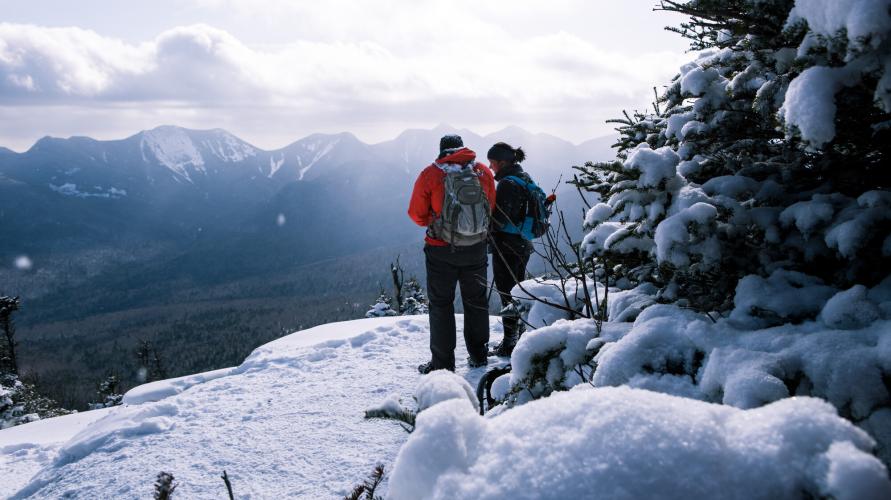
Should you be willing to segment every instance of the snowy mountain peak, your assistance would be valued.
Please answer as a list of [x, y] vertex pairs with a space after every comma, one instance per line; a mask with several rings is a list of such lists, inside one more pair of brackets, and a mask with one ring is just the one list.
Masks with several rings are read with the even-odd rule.
[[147, 153], [151, 155], [162, 165], [166, 167], [179, 176], [191, 181], [189, 169], [203, 171], [205, 163], [204, 159], [185, 129], [169, 126], [163, 126], [141, 133], [140, 146], [143, 155], [143, 159], [148, 160]]
[[492, 135], [513, 135], [528, 136], [535, 135], [530, 132], [518, 126], [514, 125], [510, 125], [498, 131], [493, 133]]
[[228, 132], [221, 129], [214, 129], [207, 134], [210, 136], [201, 141], [202, 145], [210, 150], [216, 157], [225, 162], [239, 162], [258, 154], [258, 150], [252, 146]]
[[162, 126], [140, 133], [140, 148], [144, 159], [148, 161], [148, 154], [177, 175], [192, 182], [190, 171], [206, 173], [204, 164], [215, 159], [227, 163], [241, 162], [258, 154], [258, 150], [225, 130], [219, 129], [204, 131], [196, 131], [173, 126]]
[[330, 154], [334, 149], [345, 138], [340, 135], [333, 136], [321, 134], [315, 134], [295, 143], [294, 146], [297, 152], [296, 161], [298, 169], [298, 180], [303, 180], [308, 171], [321, 160]]

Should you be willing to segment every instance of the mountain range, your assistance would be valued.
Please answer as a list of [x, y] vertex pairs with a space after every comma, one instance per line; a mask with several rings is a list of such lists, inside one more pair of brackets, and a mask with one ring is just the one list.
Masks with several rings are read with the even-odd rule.
[[[407, 130], [390, 141], [368, 145], [349, 133], [311, 135], [275, 151], [262, 150], [223, 130], [192, 130], [166, 125], [119, 140], [101, 141], [85, 137], [42, 138], [23, 154], [0, 148], [0, 293], [22, 295], [25, 306], [20, 316], [20, 335], [33, 339], [31, 354], [39, 358], [71, 344], [70, 335], [77, 339], [84, 363], [104, 355], [86, 353], [100, 341], [113, 346], [123, 339], [152, 338], [155, 331], [178, 323], [180, 331], [233, 330], [239, 321], [219, 322], [223, 305], [239, 315], [250, 309], [256, 325], [264, 317], [284, 329], [356, 316], [388, 279], [388, 259], [400, 254], [408, 272], [424, 278], [419, 249], [423, 233], [405, 214], [415, 177], [436, 157], [440, 136], [457, 132], [484, 162], [486, 150], [495, 142], [504, 141], [527, 150], [526, 167], [547, 192], [556, 187], [562, 208], [572, 215], [583, 207], [572, 187], [557, 183], [572, 176], [572, 165], [613, 158], [610, 136], [576, 145], [548, 134], [533, 134], [514, 126], [485, 136], [443, 125], [430, 130]], [[27, 255], [30, 265], [19, 269], [14, 264], [20, 256]], [[204, 318], [195, 319], [193, 311], [213, 305]], [[66, 368], [34, 360], [34, 368]], [[198, 362], [188, 370], [214, 368]]]
[[[0, 232], [0, 258], [7, 259], [18, 254], [39, 256], [47, 251], [148, 240], [152, 242], [197, 238], [199, 234], [269, 236], [291, 247], [317, 243], [324, 234], [323, 244], [306, 255], [311, 258], [342, 253], [359, 240], [372, 246], [418, 234], [416, 229], [401, 216], [416, 173], [435, 157], [440, 135], [458, 132], [481, 156], [492, 143], [501, 140], [526, 147], [529, 157], [527, 165], [544, 187], [555, 183], [560, 173], [568, 174], [571, 165], [609, 157], [609, 139], [596, 139], [577, 146], [547, 134], [532, 134], [514, 126], [485, 136], [443, 125], [431, 130], [407, 130], [393, 140], [369, 146], [348, 133], [311, 135], [275, 151], [264, 151], [221, 129], [202, 131], [165, 126], [142, 132], [122, 140], [99, 141], [84, 137], [64, 139], [45, 137], [23, 154], [0, 150]], [[293, 231], [277, 231], [280, 214], [300, 227]]]

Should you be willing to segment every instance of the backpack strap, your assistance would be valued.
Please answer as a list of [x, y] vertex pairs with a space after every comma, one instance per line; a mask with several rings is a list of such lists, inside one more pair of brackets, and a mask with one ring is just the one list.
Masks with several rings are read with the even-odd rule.
[[530, 183], [517, 176], [511, 175], [512, 176], [507, 176], [502, 179], [507, 180], [509, 180], [528, 190], [529, 188]]

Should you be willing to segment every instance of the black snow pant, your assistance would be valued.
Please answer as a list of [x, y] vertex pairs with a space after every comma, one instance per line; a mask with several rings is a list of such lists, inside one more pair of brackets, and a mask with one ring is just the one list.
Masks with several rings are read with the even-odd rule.
[[[531, 253], [531, 248], [530, 244], [518, 236], [495, 233], [493, 236], [494, 246], [492, 250], [493, 270], [493, 278], [501, 299], [502, 306], [506, 306], [512, 302], [511, 291], [517, 283], [525, 278], [526, 269]], [[512, 337], [518, 332], [519, 318], [512, 316], [505, 316], [503, 320], [504, 333], [506, 338]]]
[[474, 360], [485, 360], [487, 356], [489, 336], [488, 306], [486, 294], [487, 290], [487, 263], [486, 244], [484, 242], [467, 247], [449, 247], [425, 246], [427, 285], [429, 304], [430, 336], [430, 345], [433, 369], [455, 370], [456, 326], [454, 306], [456, 284], [460, 285], [461, 294], [464, 311], [464, 337], [467, 351]]

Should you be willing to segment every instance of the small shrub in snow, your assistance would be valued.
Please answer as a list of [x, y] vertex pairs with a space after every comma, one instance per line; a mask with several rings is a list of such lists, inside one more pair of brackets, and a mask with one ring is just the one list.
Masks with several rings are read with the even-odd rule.
[[511, 389], [505, 401], [510, 405], [549, 395], [555, 391], [566, 390], [579, 383], [589, 380], [594, 368], [593, 360], [598, 346], [588, 347], [589, 343], [598, 333], [596, 323], [591, 320], [583, 320], [571, 321], [561, 320], [550, 326], [537, 329], [526, 334], [517, 345], [511, 357]]
[[399, 421], [407, 425], [406, 430], [410, 432], [415, 427], [416, 412], [403, 407], [398, 396], [393, 394], [380, 404], [365, 410], [365, 418], [379, 418]]
[[173, 494], [178, 485], [174, 481], [174, 477], [172, 474], [165, 472], [160, 472], [157, 477], [154, 486], [154, 494], [153, 498], [156, 500], [169, 500]]
[[344, 500], [383, 500], [383, 497], [376, 494], [377, 490], [380, 486], [384, 478], [385, 473], [383, 465], [377, 465], [368, 478], [361, 483], [354, 487], [353, 491], [348, 495], [344, 497]]

